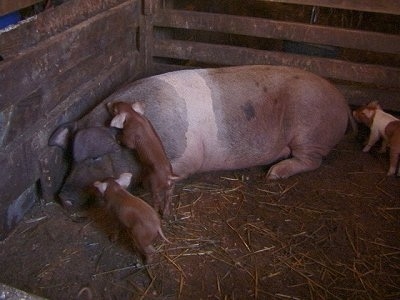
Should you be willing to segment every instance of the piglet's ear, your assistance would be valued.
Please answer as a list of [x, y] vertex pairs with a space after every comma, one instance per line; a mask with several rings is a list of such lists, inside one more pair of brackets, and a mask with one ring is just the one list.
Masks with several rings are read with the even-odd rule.
[[126, 120], [126, 113], [119, 113], [121, 114], [117, 114], [112, 120], [110, 124], [111, 127], [113, 127], [121, 129], [123, 128], [125, 120]]
[[144, 115], [144, 104], [140, 102], [136, 102], [132, 104], [132, 108], [133, 110], [141, 115]]
[[93, 187], [94, 186], [99, 190], [102, 195], [104, 195], [105, 190], [106, 191], [108, 184], [105, 182], [101, 182], [97, 181], [93, 183]]
[[381, 109], [381, 107], [378, 101], [376, 100], [374, 101], [372, 101], [367, 104], [368, 109], [369, 108], [376, 109]]
[[132, 175], [131, 173], [122, 173], [118, 179], [116, 181], [121, 187], [126, 188], [128, 187], [131, 181]]
[[362, 112], [363, 115], [369, 119], [372, 119], [373, 118], [375, 114], [375, 110], [373, 109], [364, 109]]

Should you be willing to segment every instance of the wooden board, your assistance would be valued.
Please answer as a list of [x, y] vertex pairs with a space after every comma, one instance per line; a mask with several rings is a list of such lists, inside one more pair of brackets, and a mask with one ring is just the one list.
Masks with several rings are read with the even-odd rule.
[[[143, 64], [140, 57], [137, 46], [141, 8], [139, 1], [129, 0], [115, 6], [111, 7], [49, 38], [44, 39], [34, 46], [28, 48], [18, 55], [11, 57], [0, 63], [0, 80], [1, 84], [0, 97], [0, 162], [2, 167], [0, 171], [0, 192], [2, 196], [0, 203], [0, 217], [4, 215], [9, 205], [38, 180], [42, 181], [42, 193], [48, 200], [60, 186], [66, 169], [64, 163], [60, 161], [60, 154], [47, 146], [49, 136], [59, 124], [80, 118], [121, 85], [139, 75], [143, 70]], [[80, 0], [70, 0], [78, 4]]]
[[210, 44], [185, 41], [171, 40], [159, 40], [155, 43], [154, 56], [159, 57], [167, 57], [177, 59], [183, 59], [197, 61], [211, 64], [230, 65], [259, 64], [263, 64], [284, 65], [297, 67], [308, 70], [327, 78], [344, 80], [371, 84], [388, 88], [400, 88], [400, 69], [381, 66], [359, 64], [331, 59], [289, 54], [287, 53], [258, 50], [241, 47], [237, 47], [222, 45], [214, 45]]
[[153, 24], [156, 26], [188, 29], [193, 30], [203, 30], [211, 32], [219, 32], [250, 36], [265, 38], [269, 38], [321, 44], [379, 52], [388, 53], [400, 54], [400, 35], [385, 34], [377, 32], [372, 32], [306, 24], [291, 22], [278, 21], [266, 19], [227, 15], [207, 13], [172, 10], [165, 10], [159, 12], [153, 19]]
[[22, 24], [11, 30], [0, 33], [0, 54], [4, 60], [8, 59], [21, 54], [41, 42], [78, 24], [103, 11], [111, 8], [127, 1], [125, 0], [88, 0], [84, 1], [68, 1], [61, 6], [47, 11], [36, 16], [29, 21]]
[[[2, 83], [2, 91], [0, 94], [0, 111], [4, 109], [8, 106], [28, 97], [34, 91], [44, 82], [51, 82], [52, 78], [56, 77], [75, 68], [81, 72], [86, 69], [81, 70], [79, 66], [89, 59], [101, 54], [105, 51], [109, 51], [108, 56], [103, 57], [105, 63], [109, 63], [108, 60], [113, 59], [113, 51], [121, 53], [121, 49], [133, 47], [136, 39], [134, 35], [136, 31], [134, 28], [138, 26], [137, 22], [131, 17], [131, 12], [127, 9], [130, 4], [126, 4], [103, 13], [80, 24], [72, 29], [45, 42], [33, 50], [19, 55], [17, 59], [4, 61], [0, 66], [0, 80]], [[125, 22], [130, 19], [132, 22]], [[17, 82], [21, 84], [14, 84]]]
[[0, 3], [0, 16], [5, 15], [12, 12], [31, 6], [35, 4], [44, 1], [42, 0], [1, 0]]
[[372, 12], [400, 15], [400, 1], [396, 0], [354, 0], [350, 1], [336, 0], [258, 0], [263, 1], [285, 3], [305, 5], [320, 6], [324, 7], [337, 8], [349, 10], [354, 10]]

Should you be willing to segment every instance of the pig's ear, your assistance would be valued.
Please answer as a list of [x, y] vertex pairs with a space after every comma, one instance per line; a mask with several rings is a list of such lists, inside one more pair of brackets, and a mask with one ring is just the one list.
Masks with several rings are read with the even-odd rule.
[[176, 175], [172, 173], [168, 178], [173, 181], [176, 181], [180, 179], [180, 176]]
[[144, 109], [145, 107], [144, 103], [138, 102], [136, 102], [132, 104], [132, 108], [133, 110], [141, 115], [144, 115]]
[[377, 109], [381, 109], [381, 108], [378, 101], [374, 100], [376, 101], [372, 101], [368, 103], [367, 107], [370, 108]]
[[369, 119], [373, 119], [373, 118], [375, 114], [375, 110], [374, 109], [370, 109], [366, 108], [368, 109], [364, 109], [362, 112], [363, 115]]
[[72, 123], [67, 123], [60, 126], [52, 133], [49, 139], [48, 144], [50, 146], [56, 146], [60, 147], [65, 150], [67, 149], [72, 136], [76, 130], [77, 128], [77, 123], [75, 122], [70, 122]]
[[121, 114], [117, 114], [112, 120], [110, 124], [111, 127], [113, 127], [117, 128], [122, 129], [124, 125], [124, 123], [126, 119], [127, 114], [125, 113], [119, 113]]
[[93, 186], [97, 188], [103, 196], [107, 188], [108, 184], [105, 182], [104, 182], [97, 181], [93, 183]]
[[131, 181], [132, 175], [132, 173], [122, 173], [118, 179], [116, 181], [121, 187], [126, 188], [128, 187]]
[[112, 110], [113, 112], [113, 102], [110, 102], [106, 103], [106, 105], [107, 109], [110, 114], [113, 114]]
[[92, 159], [101, 157], [107, 154], [115, 152], [120, 150], [120, 146], [118, 144], [116, 140], [114, 131], [108, 127], [88, 127], [90, 128], [81, 129], [75, 134], [73, 146], [73, 156], [75, 161], [78, 162], [91, 158]]

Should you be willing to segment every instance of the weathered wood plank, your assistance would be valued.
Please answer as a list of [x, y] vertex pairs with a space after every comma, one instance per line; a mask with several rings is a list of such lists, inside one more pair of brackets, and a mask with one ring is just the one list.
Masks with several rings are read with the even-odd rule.
[[311, 71], [324, 77], [330, 78], [365, 83], [390, 88], [400, 88], [400, 69], [374, 65], [360, 64], [325, 58], [320, 58], [284, 53], [221, 45], [172, 40], [156, 40], [154, 47], [154, 56], [159, 57], [165, 57], [177, 59], [184, 59], [198, 61], [213, 64], [235, 65], [252, 64], [261, 64], [284, 65], [297, 67]]
[[0, 81], [1, 85], [0, 96], [0, 111], [6, 108], [7, 106], [26, 98], [41, 85], [62, 73], [79, 65], [90, 57], [95, 56], [104, 51], [114, 43], [119, 41], [118, 37], [123, 36], [132, 43], [132, 48], [135, 48], [135, 29], [138, 25], [138, 20], [132, 12], [132, 3], [125, 3], [100, 14], [68, 30], [64, 33], [57, 35], [53, 38], [45, 41], [33, 49], [19, 56], [15, 59], [0, 63]]
[[28, 7], [40, 2], [44, 1], [42, 0], [3, 0], [1, 1], [0, 2], [0, 16]]
[[[58, 124], [82, 117], [119, 86], [143, 71], [136, 43], [139, 23], [140, 6], [138, 1], [125, 1], [124, 3], [102, 12], [64, 31], [60, 28], [60, 33], [45, 39], [35, 46], [24, 50], [16, 56], [0, 63], [0, 137], [4, 142], [0, 148], [0, 178], [0, 193], [2, 197], [0, 204], [0, 214], [3, 218], [15, 218], [9, 211], [9, 207], [17, 207], [15, 213], [23, 213], [17, 202], [25, 205], [24, 199], [20, 200], [20, 195], [26, 191], [37, 193], [31, 189], [40, 179], [42, 195], [50, 199], [60, 186], [66, 166], [60, 159], [60, 154], [47, 146], [49, 136]], [[1, 230], [15, 223], [13, 219], [11, 223], [3, 224]]]
[[11, 116], [8, 120], [9, 129], [0, 142], [0, 144], [7, 148], [9, 144], [17, 140], [23, 141], [26, 137], [27, 133], [31, 127], [38, 127], [37, 122], [44, 116], [52, 116], [53, 110], [58, 104], [66, 99], [84, 84], [97, 76], [101, 71], [106, 69], [116, 61], [120, 61], [124, 59], [131, 50], [130, 48], [131, 44], [122, 37], [114, 41], [116, 42], [103, 52], [87, 59], [78, 66], [64, 72], [53, 78], [48, 78], [46, 84], [46, 89], [40, 88], [28, 97], [12, 105], [12, 112]]
[[286, 3], [304, 5], [320, 6], [325, 7], [345, 9], [350, 10], [354, 10], [372, 12], [400, 15], [400, 1], [396, 0], [354, 0], [350, 1], [336, 0], [259, 0], [262, 1]]
[[207, 13], [172, 10], [161, 10], [158, 14], [154, 16], [153, 21], [155, 26], [219, 32], [267, 38], [279, 39], [321, 44], [379, 52], [388, 53], [400, 54], [400, 35], [395, 35], [364, 31], [322, 26], [264, 19], [238, 16]]
[[125, 2], [130, 2], [134, 5], [133, 14], [139, 14], [139, 1], [115, 0], [88, 0], [84, 1], [76, 0], [70, 0], [55, 8], [47, 11], [36, 16], [29, 22], [25, 22], [16, 27], [11, 30], [0, 33], [0, 55], [6, 60], [20, 54], [27, 49], [56, 34], [65, 31], [69, 28], [86, 20], [93, 16], [118, 5]]
[[362, 87], [355, 85], [349, 85], [337, 84], [338, 89], [343, 93], [348, 100], [350, 105], [357, 106], [364, 105], [371, 101], [378, 101], [384, 110], [388, 110], [400, 112], [400, 94], [398, 90], [379, 89]]
[[[333, 81], [332, 83], [336, 85], [339, 90], [343, 93], [345, 97], [348, 101], [350, 105], [357, 106], [365, 104], [370, 101], [377, 100], [385, 110], [400, 111], [400, 94], [398, 90], [393, 90], [373, 88], [368, 88], [363, 86], [357, 85], [351, 85], [337, 84]], [[153, 66], [152, 75], [155, 75], [173, 71], [197, 68], [196, 66], [188, 66], [172, 64], [160, 63], [154, 63]]]

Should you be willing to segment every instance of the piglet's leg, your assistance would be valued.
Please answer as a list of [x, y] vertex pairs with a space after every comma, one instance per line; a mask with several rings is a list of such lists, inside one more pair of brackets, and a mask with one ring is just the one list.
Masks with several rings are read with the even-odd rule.
[[386, 150], [388, 145], [388, 141], [385, 139], [383, 139], [382, 142], [381, 146], [378, 152], [381, 153], [386, 153]]
[[136, 245], [137, 248], [144, 258], [144, 261], [147, 265], [148, 264], [152, 263], [154, 256], [155, 252], [156, 252], [155, 248], [151, 245], [145, 245], [137, 242]]
[[371, 132], [366, 145], [363, 149], [362, 151], [364, 152], [368, 152], [374, 144], [378, 141], [380, 137], [379, 132], [375, 130], [371, 130]]
[[[400, 153], [399, 153], [395, 151], [391, 150], [390, 153], [390, 165], [389, 169], [387, 173], [387, 177], [388, 176], [394, 175], [398, 166], [399, 161], [399, 157]], [[398, 173], [397, 175], [399, 175], [400, 169]]]
[[169, 216], [170, 214], [170, 210], [172, 199], [174, 187], [174, 184], [172, 184], [170, 188], [167, 189], [164, 193], [164, 202], [163, 217]]
[[155, 248], [151, 245], [148, 246], [143, 249], [144, 254], [145, 258], [145, 263], [147, 264], [151, 264], [153, 261], [155, 252], [156, 252]]
[[157, 190], [152, 190], [152, 196], [153, 206], [156, 212], [158, 213], [160, 212], [161, 200], [162, 202], [161, 192]]
[[130, 233], [133, 240], [136, 248], [140, 254], [144, 257], [144, 261], [147, 265], [148, 264], [152, 262], [154, 253], [156, 252], [155, 248], [151, 245], [151, 241], [155, 239], [151, 237], [154, 235], [148, 231], [145, 227], [141, 226], [135, 226], [131, 231]]

